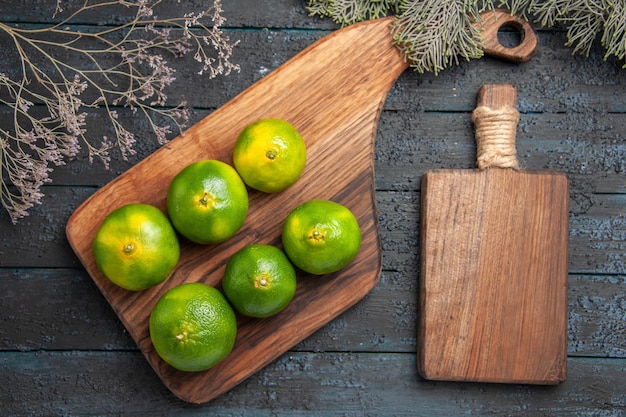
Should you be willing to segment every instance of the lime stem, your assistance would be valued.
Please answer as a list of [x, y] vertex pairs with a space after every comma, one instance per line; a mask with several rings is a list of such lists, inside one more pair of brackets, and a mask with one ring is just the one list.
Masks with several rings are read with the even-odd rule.
[[255, 280], [254, 284], [255, 288], [264, 287], [268, 286], [269, 285], [269, 281], [268, 277], [264, 274], [263, 274]]
[[201, 199], [200, 198], [200, 203], [205, 206], [209, 206], [208, 205], [211, 199], [211, 197], [208, 192], [207, 194], [206, 191]]
[[324, 235], [323, 232], [317, 229], [314, 229], [311, 234], [311, 237], [312, 239], [317, 241], [322, 240], [324, 239]]

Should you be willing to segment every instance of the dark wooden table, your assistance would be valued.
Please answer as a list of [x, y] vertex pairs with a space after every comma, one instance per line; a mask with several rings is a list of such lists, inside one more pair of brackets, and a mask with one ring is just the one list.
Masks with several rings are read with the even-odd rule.
[[[461, 64], [438, 75], [403, 72], [388, 96], [379, 124], [375, 158], [377, 199], [383, 248], [383, 272], [375, 289], [361, 302], [229, 392], [202, 406], [186, 404], [170, 393], [154, 373], [68, 245], [64, 227], [72, 211], [99, 188], [158, 148], [153, 140], [140, 138], [137, 155], [127, 162], [115, 157], [109, 170], [88, 162], [85, 155], [54, 171], [52, 184], [45, 186], [43, 203], [15, 227], [4, 212], [0, 216], [0, 416], [152, 415], [320, 416], [401, 415], [448, 416], [457, 415], [626, 416], [626, 69], [612, 59], [605, 62], [598, 44], [587, 57], [572, 56], [563, 31], [541, 31], [540, 53], [529, 63], [518, 65], [487, 58]], [[488, 82], [511, 83], [518, 87], [520, 118], [517, 143], [520, 160], [526, 169], [549, 169], [566, 173], [571, 183], [567, 381], [555, 387], [423, 381], [416, 372], [416, 338], [420, 179], [425, 171], [437, 168], [474, 168], [475, 148], [470, 114], [480, 87]], [[240, 73], [212, 80], [196, 76], [188, 61], [173, 62], [179, 77], [172, 95], [184, 95], [194, 110], [193, 121], [198, 121], [307, 46], [338, 27], [330, 21], [307, 16], [304, 0], [224, 0], [228, 35], [240, 41], [234, 60], [241, 65]], [[28, 25], [50, 22], [55, 1], [10, 0], [0, 5], [1, 20]], [[204, 2], [171, 2], [170, 8], [199, 6]], [[86, 24], [115, 22], [116, 16], [101, 16]], [[14, 65], [0, 52], [2, 66]]]

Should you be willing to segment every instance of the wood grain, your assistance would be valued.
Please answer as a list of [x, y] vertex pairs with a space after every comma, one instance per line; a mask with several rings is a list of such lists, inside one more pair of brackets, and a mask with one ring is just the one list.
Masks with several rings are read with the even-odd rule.
[[[422, 185], [420, 312], [418, 319], [418, 371], [427, 379], [512, 383], [553, 384], [562, 382], [566, 375], [567, 335], [567, 281], [569, 190], [567, 178], [561, 173], [516, 170], [495, 167], [483, 170], [439, 170], [425, 173]], [[479, 93], [479, 101], [495, 109], [508, 104], [516, 91], [509, 86], [487, 86]]]
[[203, 406], [191, 406], [170, 395], [137, 352], [120, 351], [113, 355], [106, 352], [60, 352], [48, 351], [35, 354], [19, 352], [7, 354], [0, 363], [0, 384], [13, 387], [13, 395], [0, 391], [0, 398], [5, 416], [21, 416], [94, 415], [110, 417], [133, 415], [165, 417], [172, 415], [187, 417], [208, 416], [227, 417], [240, 415], [319, 417], [366, 416], [389, 417], [422, 415], [430, 417], [444, 417], [470, 415], [486, 416], [537, 417], [545, 416], [574, 417], [604, 415], [621, 417], [624, 410], [624, 397], [623, 383], [626, 377], [626, 359], [572, 358], [570, 375], [567, 381], [559, 386], [524, 386], [495, 384], [447, 383], [425, 381], [415, 375], [415, 353], [317, 352], [295, 352], [283, 356], [228, 393]]
[[[376, 196], [383, 251], [383, 271], [376, 287], [360, 302], [226, 394], [200, 406], [190, 406], [170, 393], [153, 371], [67, 243], [64, 228], [70, 213], [95, 191], [158, 148], [144, 135], [137, 144], [138, 153], [127, 162], [113, 156], [110, 172], [88, 162], [86, 155], [54, 170], [53, 184], [44, 186], [44, 204], [33, 208], [30, 215], [14, 227], [6, 216], [0, 216], [0, 381], [0, 408], [5, 416], [81, 415], [220, 416], [246, 415], [309, 416], [493, 415], [526, 417], [623, 415], [626, 402], [623, 386], [626, 379], [626, 216], [626, 153], [626, 73], [615, 59], [604, 60], [600, 43], [593, 43], [589, 56], [573, 56], [564, 31], [538, 28], [542, 47], [531, 62], [520, 65], [487, 58], [462, 62], [436, 75], [405, 71], [390, 90], [379, 122], [375, 152]], [[475, 106], [476, 93], [485, 82], [512, 82], [519, 87], [521, 120], [517, 147], [526, 169], [566, 171], [570, 181], [569, 344], [567, 381], [557, 386], [464, 383], [428, 381], [415, 375], [419, 258], [420, 179], [427, 170], [475, 168], [474, 145], [469, 114]], [[187, 97], [196, 122], [337, 26], [330, 20], [307, 16], [302, 0], [231, 0], [223, 2], [230, 38], [242, 40], [234, 53], [242, 71], [223, 78], [197, 77], [193, 59], [170, 60], [178, 75], [171, 98]], [[54, 1], [0, 1], [3, 19], [28, 24], [48, 21], [54, 13]], [[164, 2], [159, 17], [180, 15], [183, 2]], [[84, 24], [119, 23], [121, 15], [102, 15]], [[207, 2], [188, 0], [184, 5], [196, 11]], [[119, 117], [132, 118], [130, 110], [118, 107]], [[102, 122], [91, 132], [106, 132], [108, 126]], [[150, 128], [137, 119], [138, 134]], [[6, 71], [14, 64], [0, 57]], [[62, 62], [77, 63], [69, 53]], [[10, 114], [0, 125], [9, 126]]]
[[[0, 326], [0, 354], [18, 350], [36, 352], [48, 350], [63, 351], [79, 350], [90, 351], [104, 350], [112, 355], [120, 351], [136, 350], [137, 347], [87, 273], [83, 269], [33, 268], [29, 269], [0, 269], [0, 317], [10, 319], [11, 326]], [[403, 272], [393, 271], [384, 265], [379, 283], [364, 300], [295, 346], [289, 351], [314, 352], [368, 352], [372, 353], [395, 352], [415, 355], [416, 346], [417, 300], [417, 268], [404, 267]], [[623, 307], [626, 300], [626, 276], [618, 277], [607, 275], [570, 275], [568, 293], [568, 352], [570, 356], [588, 356], [618, 358], [626, 356], [626, 336]], [[408, 219], [400, 218], [397, 222], [414, 223], [416, 218], [407, 211], [411, 208], [407, 201], [403, 207], [398, 205]], [[387, 198], [378, 203], [379, 212], [385, 213], [392, 212]], [[386, 252], [383, 257], [401, 259], [401, 253]], [[38, 294], [37, 308], [32, 308], [33, 294]], [[383, 246], [395, 243], [388, 237], [384, 237]], [[402, 241], [402, 247], [408, 247], [412, 240]], [[419, 203], [411, 201], [415, 208]], [[67, 366], [70, 373], [73, 366]]]
[[[536, 53], [539, 47], [539, 40], [533, 28], [527, 20], [520, 16], [511, 14], [509, 10], [501, 9], [497, 9], [492, 11], [488, 11], [481, 14], [481, 18], [478, 24], [482, 27], [483, 49], [486, 54], [502, 59], [520, 63], [529, 61]], [[512, 28], [519, 31], [520, 41], [518, 45], [511, 47], [506, 47], [499, 41], [498, 34], [500, 30], [506, 28]]]
[[[358, 25], [333, 33], [305, 50], [188, 130], [183, 137], [177, 138], [98, 191], [74, 212], [67, 225], [67, 237], [72, 247], [131, 335], [168, 388], [183, 400], [196, 403], [206, 402], [236, 385], [364, 297], [378, 281], [381, 270], [381, 250], [374, 187], [373, 156], [375, 134], [380, 110], [391, 84], [407, 66], [391, 43], [388, 27], [389, 20], [379, 20]], [[188, 164], [201, 159], [217, 159], [231, 163], [234, 144], [239, 133], [248, 124], [265, 116], [287, 119], [301, 132], [307, 146], [307, 167], [297, 184], [277, 195], [250, 191], [250, 210], [244, 226], [233, 238], [223, 244], [204, 246], [182, 242], [180, 261], [172, 276], [163, 284], [141, 292], [128, 292], [111, 284], [95, 266], [91, 248], [93, 237], [104, 217], [115, 208], [131, 202], [149, 203], [164, 209], [168, 185], [173, 177]], [[239, 319], [237, 340], [232, 353], [223, 361], [206, 372], [186, 373], [175, 370], [159, 358], [151, 344], [148, 328], [149, 314], [157, 300], [165, 291], [180, 283], [199, 281], [219, 287], [225, 264], [233, 253], [252, 242], [279, 244], [283, 220], [296, 205], [313, 198], [331, 199], [349, 207], [358, 219], [363, 234], [362, 247], [353, 263], [340, 272], [322, 278], [300, 274], [296, 296], [287, 308], [277, 315], [265, 320]]]

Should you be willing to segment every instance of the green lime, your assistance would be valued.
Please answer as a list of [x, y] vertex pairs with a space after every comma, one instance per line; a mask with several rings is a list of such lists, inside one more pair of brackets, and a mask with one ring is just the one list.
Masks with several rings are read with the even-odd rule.
[[328, 200], [310, 200], [297, 207], [288, 215], [283, 226], [282, 241], [286, 253], [294, 265], [306, 272], [319, 275], [335, 272], [346, 266], [352, 261], [359, 251], [361, 242], [361, 232], [356, 218], [348, 208], [338, 203]]
[[176, 233], [168, 219], [162, 211], [152, 205], [133, 203], [121, 207], [108, 214], [100, 225], [93, 242], [93, 251], [96, 264], [106, 277], [120, 287], [134, 291], [142, 290], [163, 282], [170, 274], [178, 262], [180, 254], [179, 242]]
[[170, 184], [167, 196], [167, 209], [174, 226], [179, 233], [193, 242], [204, 244], [220, 243], [232, 237], [240, 228], [243, 224], [247, 215], [249, 201], [246, 187], [236, 171], [232, 166], [217, 160], [202, 160], [189, 165], [176, 175]]
[[219, 290], [202, 283], [186, 283], [172, 288], [162, 295], [151, 312], [149, 323], [150, 338], [157, 353], [166, 362], [175, 368], [184, 371], [201, 371], [211, 368], [222, 360], [231, 352], [235, 342], [237, 330], [236, 316], [230, 305]]
[[296, 290], [296, 271], [282, 250], [274, 246], [262, 244], [252, 244], [245, 247], [233, 255], [228, 261], [222, 283], [225, 295], [237, 311], [244, 315], [260, 318], [269, 317], [283, 310], [293, 298]]
[[250, 187], [263, 192], [270, 193], [282, 191], [295, 183], [301, 176], [306, 164], [306, 146], [300, 134], [293, 125], [282, 119], [269, 118], [262, 119], [247, 126], [238, 137], [233, 153], [233, 159], [234, 165], [244, 181]]

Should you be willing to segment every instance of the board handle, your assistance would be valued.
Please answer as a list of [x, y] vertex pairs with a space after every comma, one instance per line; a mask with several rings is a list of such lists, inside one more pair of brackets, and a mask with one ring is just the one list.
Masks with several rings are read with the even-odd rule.
[[[495, 9], [482, 12], [475, 25], [482, 30], [483, 50], [485, 54], [502, 59], [519, 63], [528, 61], [535, 55], [539, 45], [539, 39], [537, 33], [529, 23], [522, 17], [518, 15], [512, 15], [510, 11], [503, 9]], [[510, 27], [518, 30], [521, 38], [519, 45], [512, 47], [507, 47], [501, 44], [498, 38], [498, 31], [504, 27]]]
[[516, 108], [517, 98], [517, 92], [514, 86], [507, 84], [485, 84], [478, 93], [477, 106], [472, 114], [472, 120], [475, 126], [475, 133], [477, 145], [477, 166], [481, 170], [493, 167], [519, 169], [515, 144], [517, 124], [519, 120], [519, 113]]

